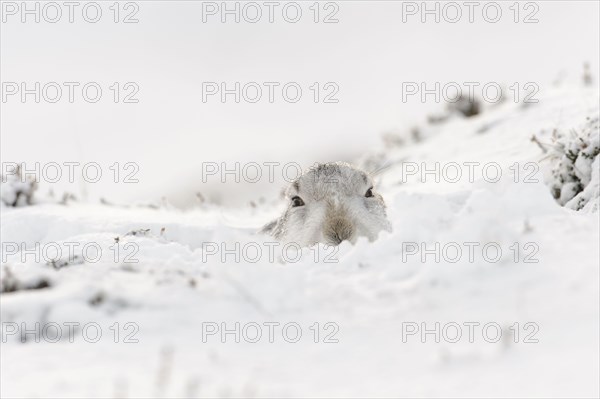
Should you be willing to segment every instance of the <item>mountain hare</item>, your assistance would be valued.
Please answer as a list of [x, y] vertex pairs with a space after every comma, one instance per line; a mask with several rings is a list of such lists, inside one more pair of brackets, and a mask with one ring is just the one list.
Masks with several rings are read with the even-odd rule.
[[286, 197], [289, 201], [289, 205], [282, 216], [263, 227], [262, 232], [269, 234], [284, 242], [294, 242], [302, 246], [309, 246], [318, 242], [331, 245], [337, 245], [346, 240], [354, 243], [359, 236], [365, 236], [371, 241], [375, 240], [380, 230], [391, 231], [391, 225], [387, 219], [385, 203], [381, 195], [375, 192], [371, 178], [364, 172], [346, 163], [337, 162], [317, 165], [292, 182], [286, 191]]

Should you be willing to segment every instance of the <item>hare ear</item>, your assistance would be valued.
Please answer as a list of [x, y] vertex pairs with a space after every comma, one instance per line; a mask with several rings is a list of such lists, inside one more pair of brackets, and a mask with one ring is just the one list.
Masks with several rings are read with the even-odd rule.
[[276, 219], [268, 223], [261, 228], [260, 233], [264, 234], [273, 235], [275, 231], [279, 221], [279, 219]]

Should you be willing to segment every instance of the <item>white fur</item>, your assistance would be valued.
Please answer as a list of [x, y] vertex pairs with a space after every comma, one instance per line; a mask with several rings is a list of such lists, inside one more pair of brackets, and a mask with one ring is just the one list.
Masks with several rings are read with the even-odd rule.
[[[374, 186], [371, 178], [364, 172], [346, 163], [329, 163], [318, 165], [302, 175], [287, 188], [286, 195], [289, 204], [283, 215], [263, 228], [263, 232], [270, 234], [283, 242], [294, 242], [302, 246], [309, 246], [318, 242], [337, 246], [343, 239], [354, 243], [359, 236], [365, 236], [371, 241], [376, 239], [380, 230], [391, 231], [391, 225], [387, 219], [383, 198], [373, 189], [373, 197], [365, 197], [367, 190]], [[303, 206], [292, 207], [292, 199], [298, 195], [304, 202]]]

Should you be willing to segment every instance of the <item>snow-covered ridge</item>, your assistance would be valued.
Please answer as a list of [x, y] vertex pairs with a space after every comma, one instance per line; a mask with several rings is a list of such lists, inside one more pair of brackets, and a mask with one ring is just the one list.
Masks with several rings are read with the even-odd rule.
[[[73, 203], [1, 208], [3, 246], [1, 312], [3, 327], [9, 322], [32, 329], [35, 323], [97, 323], [105, 334], [98, 343], [89, 343], [78, 334], [74, 342], [20, 342], [18, 334], [2, 336], [2, 396], [124, 396], [137, 397], [160, 396], [481, 396], [493, 392], [497, 396], [597, 396], [599, 291], [598, 154], [589, 149], [598, 144], [598, 89], [593, 87], [556, 88], [528, 107], [510, 102], [484, 108], [482, 113], [469, 118], [453, 117], [441, 123], [422, 123], [419, 142], [413, 142], [409, 128], [403, 145], [390, 145], [365, 157], [364, 165], [371, 170], [383, 168], [377, 175], [379, 190], [386, 200], [393, 231], [372, 242], [344, 243], [335, 249], [318, 246], [297, 256], [276, 246], [271, 260], [267, 238], [254, 233], [280, 211], [269, 202], [256, 208], [230, 210], [208, 205], [189, 211]], [[202, 334], [207, 322], [227, 325], [272, 322], [299, 324], [304, 336], [295, 344], [281, 339], [222, 343], [218, 333], [203, 342]], [[464, 337], [458, 343], [422, 341], [419, 334], [402, 341], [402, 332], [407, 322], [433, 327], [435, 323], [498, 323], [504, 338], [495, 344], [482, 339], [479, 329], [472, 344]], [[553, 184], [566, 159], [549, 156], [558, 144], [572, 150], [571, 131], [589, 138], [589, 144], [575, 148], [593, 156], [573, 159], [582, 190], [575, 196], [553, 198]], [[89, 258], [54, 263], [22, 254], [11, 245], [23, 245], [28, 249], [68, 243], [79, 249], [91, 243]], [[459, 180], [420, 174], [423, 167], [433, 170], [437, 163], [440, 171], [456, 162], [463, 174]], [[237, 247], [262, 250], [258, 261], [225, 253]], [[524, 323], [536, 323], [538, 343], [523, 343]], [[123, 343], [126, 323], [134, 323], [136, 343]], [[497, 179], [483, 173], [483, 166], [494, 162], [502, 172]], [[322, 334], [316, 344], [311, 327], [318, 321]], [[333, 330], [337, 343], [323, 343], [323, 337]], [[510, 328], [519, 322], [521, 337], [516, 341]], [[571, 207], [578, 194], [585, 199], [583, 206]], [[119, 322], [119, 343], [114, 341], [114, 323]], [[91, 261], [97, 247], [102, 251], [98, 260]], [[473, 166], [474, 179], [468, 178], [468, 164]], [[339, 328], [325, 331], [324, 324], [331, 323]]]

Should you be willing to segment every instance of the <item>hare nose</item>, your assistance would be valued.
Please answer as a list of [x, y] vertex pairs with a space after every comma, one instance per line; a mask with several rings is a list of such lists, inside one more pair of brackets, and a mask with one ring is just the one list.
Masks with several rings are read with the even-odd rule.
[[324, 235], [328, 241], [336, 245], [340, 244], [342, 241], [350, 239], [354, 233], [354, 229], [352, 223], [348, 219], [341, 217], [334, 217], [326, 223], [324, 231]]

